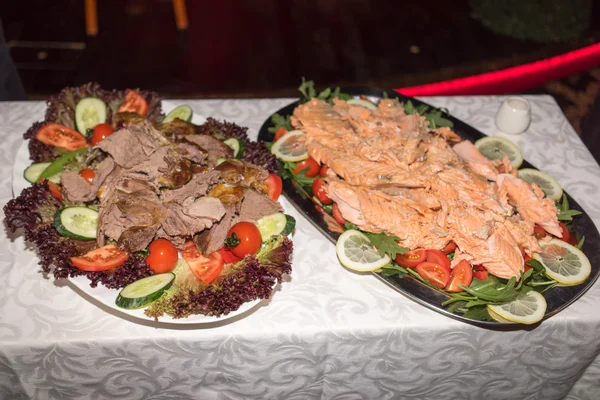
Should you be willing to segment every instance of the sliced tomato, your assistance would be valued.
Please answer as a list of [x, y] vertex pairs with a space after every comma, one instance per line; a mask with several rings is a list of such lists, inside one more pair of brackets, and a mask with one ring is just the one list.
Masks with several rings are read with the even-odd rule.
[[87, 168], [86, 169], [82, 169], [79, 173], [79, 174], [85, 181], [91, 185], [93, 182], [94, 177], [95, 179], [95, 174], [94, 170]]
[[92, 271], [92, 272], [109, 270], [121, 266], [128, 258], [128, 253], [111, 244], [91, 251], [82, 256], [72, 257], [71, 261], [76, 268], [85, 271]]
[[452, 270], [450, 274], [450, 278], [448, 282], [445, 287], [445, 290], [449, 292], [461, 292], [465, 290], [458, 286], [461, 285], [468, 287], [471, 283], [473, 278], [473, 273], [472, 268], [468, 261], [462, 259]]
[[524, 271], [523, 271], [524, 273], [530, 270], [532, 267], [526, 264], [524, 266]]
[[242, 258], [238, 257], [231, 252], [232, 251], [226, 248], [223, 248], [218, 251], [221, 255], [225, 264], [233, 264], [238, 262], [242, 260]]
[[133, 90], [128, 89], [124, 101], [119, 108], [119, 112], [134, 112], [142, 116], [146, 115], [148, 108], [148, 104], [142, 95], [137, 92]]
[[162, 239], [157, 239], [152, 242], [149, 247], [150, 254], [145, 261], [154, 273], [163, 273], [170, 272], [175, 266], [178, 260], [178, 252], [174, 245], [169, 240], [161, 238]]
[[319, 174], [322, 177], [326, 177], [329, 169], [330, 168], [326, 165], [322, 165], [320, 169]]
[[261, 234], [257, 226], [253, 223], [244, 221], [234, 224], [229, 230], [225, 241], [226, 247], [228, 247], [235, 256], [242, 258], [249, 254], [256, 254], [262, 245], [262, 239]]
[[276, 141], [286, 134], [289, 131], [284, 128], [285, 127], [281, 127], [277, 129], [274, 136], [274, 141]]
[[312, 187], [313, 195], [323, 204], [327, 205], [332, 203], [333, 201], [327, 194], [325, 190], [327, 186], [325, 182], [322, 179], [318, 178], [313, 181]]
[[473, 268], [476, 271], [487, 271], [486, 268], [482, 265], [474, 265]]
[[39, 141], [45, 144], [65, 149], [71, 151], [81, 148], [88, 147], [88, 144], [85, 137], [76, 131], [63, 125], [53, 123], [49, 123], [41, 127], [37, 132], [35, 137]]
[[305, 177], [314, 177], [318, 175], [320, 170], [319, 164], [311, 157], [308, 157], [307, 159], [297, 163], [296, 167], [293, 171], [293, 174], [296, 175], [300, 173], [301, 171], [305, 170]]
[[[49, 190], [51, 195], [56, 199], [60, 201], [63, 201], [62, 188], [60, 185], [50, 181], [47, 181], [48, 187]], [[40, 178], [40, 183], [42, 183], [47, 180], [43, 179], [45, 178]]]
[[335, 220], [342, 225], [345, 225], [346, 221], [343, 217], [340, 210], [338, 205], [336, 204], [338, 203], [333, 203], [332, 210], [332, 214]]
[[575, 234], [572, 234], [568, 242], [570, 244], [574, 246], [576, 246], [579, 242]]
[[567, 227], [563, 222], [559, 222], [559, 226], [560, 226], [562, 232], [562, 236], [560, 239], [568, 243], [570, 242], [571, 236], [570, 232]]
[[426, 250], [427, 254], [427, 261], [435, 263], [441, 265], [445, 267], [450, 268], [450, 261], [445, 253], [439, 250], [432, 249], [428, 249]]
[[264, 181], [268, 188], [268, 196], [273, 200], [278, 200], [281, 194], [282, 190], [282, 181], [280, 177], [276, 174], [270, 173], [268, 177]]
[[420, 264], [426, 261], [427, 257], [427, 252], [423, 249], [418, 249], [410, 251], [403, 254], [397, 254], [395, 259], [396, 263], [403, 267], [408, 268], [416, 268]]
[[535, 224], [534, 227], [534, 235], [536, 238], [537, 239], [541, 239], [547, 236], [547, 232], [544, 229], [544, 228], [539, 225]]
[[423, 279], [429, 281], [430, 284], [441, 289], [445, 288], [448, 283], [450, 279], [450, 269], [435, 263], [426, 261], [416, 266], [416, 270]]
[[443, 253], [448, 254], [454, 252], [457, 247], [456, 243], [454, 241], [450, 241], [442, 250]]
[[488, 275], [488, 272], [486, 271], [476, 271], [474, 272], [473, 273], [473, 277], [479, 280], [483, 280], [487, 279]]
[[90, 140], [90, 145], [94, 145], [105, 139], [107, 137], [114, 133], [114, 128], [109, 124], [103, 123], [105, 124], [100, 124], [96, 125], [93, 129], [93, 134]]
[[224, 262], [223, 258], [218, 251], [212, 253], [207, 256], [203, 256], [198, 250], [194, 242], [188, 241], [186, 244], [185, 248], [182, 252], [182, 255], [188, 265], [196, 277], [205, 284], [209, 284], [219, 276], [223, 270]]

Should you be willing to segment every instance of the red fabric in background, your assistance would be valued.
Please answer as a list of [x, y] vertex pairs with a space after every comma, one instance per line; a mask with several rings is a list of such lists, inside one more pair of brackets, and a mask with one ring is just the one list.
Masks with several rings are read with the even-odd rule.
[[417, 86], [395, 89], [399, 93], [409, 96], [460, 95], [489, 95], [511, 93], [515, 93], [539, 86], [548, 81], [558, 79], [600, 65], [600, 42], [592, 45], [550, 58], [497, 71], [441, 82]]

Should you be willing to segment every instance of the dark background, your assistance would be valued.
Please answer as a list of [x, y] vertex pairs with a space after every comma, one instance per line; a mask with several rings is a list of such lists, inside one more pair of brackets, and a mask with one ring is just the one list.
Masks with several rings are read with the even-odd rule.
[[[293, 96], [302, 76], [312, 79], [320, 86], [356, 84], [398, 88], [446, 80], [496, 70], [553, 56], [597, 42], [600, 37], [600, 5], [591, 0], [549, 1], [475, 0], [438, 1], [294, 0], [226, 0], [210, 1], [186, 0], [189, 28], [185, 31], [177, 31], [171, 0], [97, 0], [99, 33], [96, 37], [87, 37], [85, 29], [84, 0], [13, 0], [0, 2], [0, 12], [7, 42], [29, 98], [44, 98], [66, 86], [96, 81], [106, 88], [137, 87], [158, 90], [163, 96], [179, 98]], [[593, 69], [527, 89], [529, 93], [553, 94], [580, 135], [600, 86], [600, 68]], [[507, 19], [507, 10], [518, 12], [522, 20]], [[586, 137], [593, 134], [582, 133], [589, 147], [594, 147]], [[536, 39], [522, 39], [523, 31]], [[488, 11], [488, 20], [480, 15]]]

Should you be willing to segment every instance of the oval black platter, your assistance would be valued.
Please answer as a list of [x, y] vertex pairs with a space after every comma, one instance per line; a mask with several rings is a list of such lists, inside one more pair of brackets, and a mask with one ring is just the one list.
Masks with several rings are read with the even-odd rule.
[[[566, 193], [571, 209], [582, 211], [582, 214], [573, 218], [573, 230], [585, 236], [585, 240], [582, 250], [589, 259], [592, 266], [590, 277], [583, 284], [567, 287], [556, 287], [544, 293], [547, 304], [547, 308], [544, 319], [551, 317], [571, 304], [584, 294], [594, 283], [598, 278], [599, 274], [600, 254], [597, 250], [600, 246], [600, 235], [595, 225], [589, 216], [573, 198]], [[428, 286], [418, 280], [408, 276], [403, 278], [393, 277], [387, 277], [374, 271], [375, 276], [397, 291], [420, 304], [444, 315], [464, 322], [487, 328], [498, 330], [525, 329], [530, 326], [521, 324], [503, 323], [473, 320], [446, 310], [441, 304], [448, 299], [447, 295]], [[326, 238], [335, 243], [340, 234], [329, 215], [318, 210], [310, 195], [292, 181], [288, 179], [283, 179], [283, 193], [299, 212], [303, 214]], [[391, 98], [397, 98], [402, 102], [411, 101], [414, 106], [429, 105], [416, 99], [402, 95], [392, 90], [386, 90], [370, 87], [350, 87], [342, 88], [341, 92], [356, 96], [363, 95], [377, 100], [385, 97], [384, 93]], [[485, 136], [478, 130], [456, 118], [444, 116], [452, 121], [454, 125], [453, 130], [463, 138], [473, 142]], [[267, 130], [272, 125], [270, 116], [259, 129], [258, 140], [269, 142], [273, 140], [273, 134]], [[300, 102], [296, 101], [276, 112], [284, 116], [291, 115]], [[526, 160], [521, 167], [533, 168]]]

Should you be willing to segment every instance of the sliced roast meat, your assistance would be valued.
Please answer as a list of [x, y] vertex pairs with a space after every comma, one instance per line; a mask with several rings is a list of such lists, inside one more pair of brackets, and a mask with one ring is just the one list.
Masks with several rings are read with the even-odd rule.
[[174, 147], [175, 151], [179, 154], [184, 158], [189, 160], [197, 164], [202, 164], [206, 160], [208, 156], [206, 152], [196, 145], [192, 143], [185, 143], [177, 143]]
[[265, 180], [269, 174], [266, 170], [259, 166], [236, 159], [228, 159], [217, 166], [215, 169], [221, 171], [222, 177], [225, 182], [229, 184], [250, 187]]
[[214, 137], [210, 135], [190, 135], [185, 137], [186, 140], [197, 145], [208, 153], [208, 164], [209, 168], [215, 167], [217, 158], [222, 157], [231, 157], [233, 153], [231, 148], [224, 143]]
[[181, 205], [177, 203], [168, 203], [164, 205], [166, 212], [166, 216], [162, 223], [162, 227], [167, 234], [171, 236], [191, 236], [199, 232], [212, 227], [214, 223], [220, 220], [225, 213], [225, 209], [218, 199], [203, 197], [194, 201], [190, 200], [187, 205]]
[[141, 226], [135, 226], [125, 230], [121, 235], [117, 243], [119, 246], [124, 248], [130, 252], [140, 251], [146, 248], [150, 243], [153, 239], [157, 230], [156, 226], [147, 227]]
[[173, 121], [161, 124], [160, 130], [165, 136], [171, 140], [175, 141], [183, 139], [185, 136], [197, 134], [197, 126], [189, 122], [184, 121], [180, 119], [173, 120]]
[[91, 185], [83, 178], [79, 174], [72, 171], [64, 171], [61, 175], [61, 181], [63, 188], [63, 194], [70, 202], [88, 201], [92, 200], [95, 196], [91, 189]]
[[185, 244], [186, 240], [184, 237], [180, 236], [169, 236], [161, 226], [156, 233], [156, 238], [163, 238], [170, 241], [175, 247], [181, 250], [185, 249]]
[[149, 121], [146, 120], [142, 123], [128, 124], [126, 127], [137, 139], [141, 148], [146, 155], [149, 156], [160, 147], [168, 146], [170, 143], [164, 135], [152, 125]]
[[171, 190], [162, 190], [162, 199], [164, 203], [175, 202], [182, 204], [186, 199], [190, 198], [194, 199], [206, 195], [208, 188], [219, 180], [220, 174], [218, 171], [213, 170], [205, 173], [194, 175], [188, 183], [179, 189]]
[[116, 164], [125, 168], [131, 168], [145, 161], [148, 157], [146, 153], [145, 153], [135, 135], [127, 129], [123, 129], [116, 132], [99, 142], [96, 147], [106, 152], [112, 156]]
[[263, 217], [283, 210], [279, 202], [273, 200], [267, 196], [259, 193], [253, 190], [247, 190], [241, 205], [240, 214], [238, 220], [254, 222]]
[[160, 187], [171, 189], [175, 189], [180, 188], [184, 185], [189, 182], [193, 174], [193, 170], [192, 163], [177, 153], [171, 146], [164, 159], [167, 165], [166, 169], [160, 169], [162, 176], [157, 180]]
[[183, 203], [183, 212], [187, 215], [194, 218], [207, 219], [214, 221], [219, 221], [225, 213], [225, 209], [220, 200], [210, 197], [202, 197], [195, 200], [188, 200]]
[[222, 248], [228, 232], [232, 225], [235, 217], [236, 209], [235, 205], [230, 205], [225, 208], [225, 214], [219, 222], [214, 224], [211, 228], [202, 232], [194, 237], [194, 241], [202, 253], [203, 254], [209, 254]]

